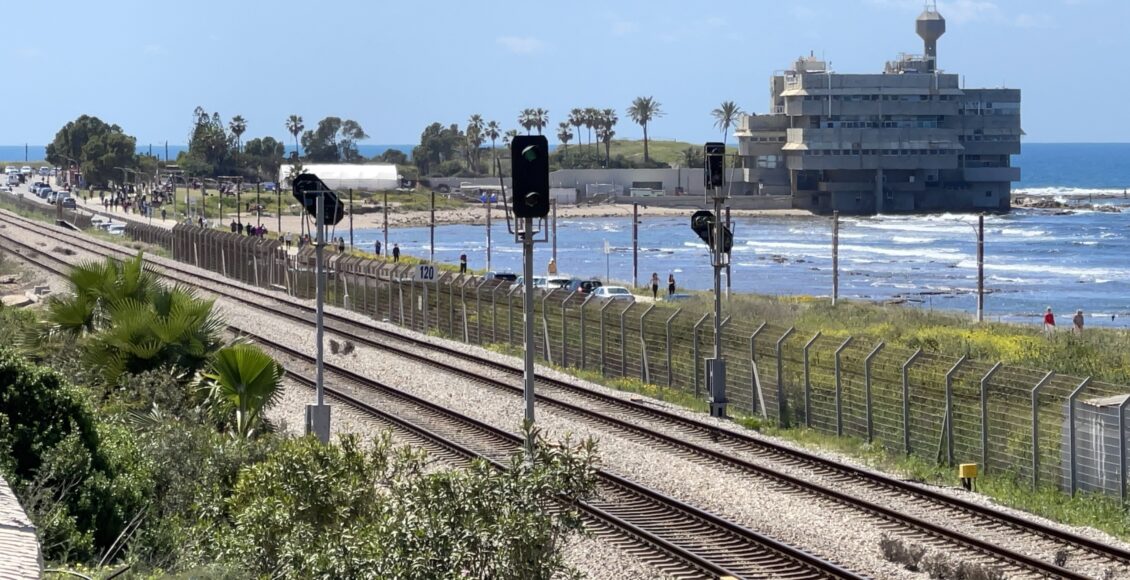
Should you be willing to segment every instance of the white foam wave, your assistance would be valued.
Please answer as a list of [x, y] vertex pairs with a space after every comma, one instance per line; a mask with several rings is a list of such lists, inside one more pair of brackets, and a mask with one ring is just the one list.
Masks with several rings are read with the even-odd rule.
[[[1130, 275], [1130, 271], [1124, 270], [1116, 270], [1104, 268], [1090, 268], [1021, 263], [988, 263], [984, 265], [985, 270], [1013, 272], [1021, 272], [1031, 274], [1045, 273], [1080, 279], [1090, 279], [1091, 281], [1117, 279], [1124, 279]], [[977, 268], [976, 260], [962, 260], [957, 264], [957, 268]]]
[[894, 236], [892, 239], [895, 243], [910, 244], [932, 243], [936, 241], [936, 238], [931, 238], [907, 236]]
[[[967, 255], [954, 248], [935, 248], [931, 250], [927, 250], [920, 248], [909, 248], [905, 249], [851, 244], [840, 244], [841, 255], [850, 253], [873, 254], [896, 257], [923, 258], [938, 261], [956, 261], [966, 259]], [[759, 254], [787, 254], [823, 257], [829, 255], [831, 251], [830, 244], [815, 244], [795, 242], [763, 242], [747, 241], [747, 246], [752, 247]]]
[[1094, 195], [1099, 196], [1122, 196], [1126, 190], [1119, 188], [1082, 188], [1053, 186], [1051, 187], [1039, 187], [1014, 190], [1013, 195], [1048, 196], [1071, 196], [1073, 197]]
[[1006, 228], [1001, 228], [1000, 233], [1003, 235], [1030, 237], [1046, 236], [1047, 232], [1042, 230], [1030, 230], [1018, 228]]

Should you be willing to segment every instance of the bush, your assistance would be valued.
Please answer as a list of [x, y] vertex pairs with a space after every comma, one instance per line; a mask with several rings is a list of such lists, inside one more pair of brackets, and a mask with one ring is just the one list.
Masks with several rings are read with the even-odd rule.
[[354, 437], [343, 437], [338, 445], [323, 445], [309, 437], [286, 442], [264, 461], [243, 471], [223, 514], [200, 524], [202, 529], [220, 529], [211, 556], [223, 564], [244, 568], [249, 574], [287, 578], [336, 577], [426, 578], [453, 577], [516, 579], [550, 578], [570, 571], [559, 551], [565, 538], [581, 529], [581, 515], [569, 506], [594, 492], [595, 447], [590, 441], [574, 448], [553, 449], [540, 440], [534, 461], [528, 464], [517, 456], [502, 473], [479, 461], [467, 469], [425, 473], [425, 455], [404, 448], [394, 449], [388, 433], [374, 439], [366, 452]]

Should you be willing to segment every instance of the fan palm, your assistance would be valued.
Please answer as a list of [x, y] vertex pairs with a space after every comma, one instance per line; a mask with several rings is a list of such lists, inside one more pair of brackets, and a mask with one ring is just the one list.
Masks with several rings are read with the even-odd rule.
[[548, 124], [548, 110], [540, 108], [538, 108], [532, 111], [532, 124], [537, 130], [539, 135], [541, 135], [543, 130]]
[[574, 137], [570, 123], [566, 121], [561, 121], [558, 126], [557, 135], [558, 140], [562, 143], [563, 151], [567, 156], [567, 150], [568, 142]]
[[715, 126], [721, 129], [724, 135], [723, 144], [728, 136], [728, 130], [735, 125], [742, 112], [741, 108], [732, 101], [724, 101], [720, 106], [712, 111], [712, 115], [715, 119]]
[[290, 115], [286, 122], [286, 129], [293, 135], [295, 142], [295, 155], [300, 156], [298, 136], [305, 128], [303, 122], [303, 118], [298, 115]]
[[648, 123], [658, 117], [662, 116], [661, 104], [650, 96], [646, 97], [636, 97], [627, 111], [628, 115], [633, 121], [641, 126], [643, 130], [644, 144], [644, 160], [646, 164], [650, 162], [648, 146]]
[[[496, 141], [501, 135], [501, 131], [500, 126], [497, 121], [491, 121], [487, 123], [484, 133], [484, 137], [490, 139], [491, 143], [492, 154], [497, 158], [497, 152], [495, 152], [496, 144], [495, 146]], [[492, 167], [492, 173], [494, 170], [493, 165]]]
[[480, 150], [484, 140], [484, 132], [485, 124], [482, 115], [478, 114], [473, 114], [469, 119], [466, 131], [466, 137], [471, 153], [471, 159], [468, 159], [473, 171], [478, 171]]
[[598, 128], [597, 130], [598, 138], [605, 146], [606, 157], [605, 162], [606, 168], [610, 161], [610, 146], [612, 139], [615, 135], [614, 127], [618, 122], [618, 117], [614, 109], [609, 108], [601, 110], [598, 119]]
[[240, 114], [233, 117], [229, 123], [229, 129], [235, 137], [237, 141], [237, 152], [241, 152], [241, 137], [248, 127], [246, 121]]
[[534, 109], [528, 108], [521, 111], [518, 118], [518, 124], [526, 130], [528, 136], [536, 124]]
[[238, 344], [218, 350], [211, 364], [210, 372], [203, 374], [209, 393], [209, 400], [223, 413], [234, 411], [234, 426], [236, 434], [244, 438], [251, 437], [262, 422], [263, 412], [277, 400], [284, 371], [281, 365], [255, 345]]
[[54, 297], [48, 301], [46, 320], [48, 335], [60, 333], [78, 336], [94, 332], [105, 326], [107, 312], [111, 304], [127, 299], [146, 302], [160, 289], [156, 276], [144, 268], [143, 258], [140, 253], [134, 258], [118, 262], [109, 258], [102, 262], [87, 261], [75, 266], [67, 275], [73, 294], [65, 298]]

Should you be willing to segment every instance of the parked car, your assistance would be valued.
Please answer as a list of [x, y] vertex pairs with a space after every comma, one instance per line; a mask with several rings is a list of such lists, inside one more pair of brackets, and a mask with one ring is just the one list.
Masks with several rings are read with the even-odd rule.
[[594, 290], [602, 286], [603, 285], [600, 280], [592, 279], [587, 280], [577, 279], [572, 279], [570, 284], [566, 289], [572, 292], [573, 291], [583, 294], [589, 294]]
[[32, 168], [29, 166], [22, 166], [20, 170], [21, 174], [26, 176], [32, 174]]
[[[46, 186], [45, 182], [38, 181], [31, 183], [28, 187], [29, 192], [33, 193], [37, 193], [37, 190], [42, 187]], [[18, 179], [18, 175], [14, 176]]]
[[688, 300], [694, 297], [690, 294], [682, 293], [676, 293], [665, 296], [663, 299], [665, 301], [671, 302]]
[[596, 299], [603, 300], [612, 300], [634, 302], [636, 297], [626, 288], [621, 286], [602, 286], [593, 290], [593, 295]]
[[65, 192], [56, 191], [52, 191], [47, 195], [46, 199], [49, 204], [54, 204], [66, 194]]
[[77, 209], [77, 204], [75, 198], [68, 196], [56, 202], [64, 208], [71, 209]]
[[107, 232], [113, 235], [124, 235], [125, 224], [119, 223], [114, 224], [110, 224], [106, 229]]
[[518, 277], [516, 274], [508, 272], [496, 272], [493, 271], [485, 273], [484, 278], [488, 280], [492, 279], [496, 279], [505, 281], [513, 283], [513, 282], [517, 281]]
[[551, 276], [546, 278], [542, 288], [548, 291], [567, 288], [572, 279], [567, 277], [555, 276]]

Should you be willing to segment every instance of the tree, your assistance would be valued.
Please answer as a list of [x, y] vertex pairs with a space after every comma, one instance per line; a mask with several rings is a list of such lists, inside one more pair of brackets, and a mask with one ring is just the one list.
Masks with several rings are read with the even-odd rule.
[[570, 123], [567, 121], [563, 121], [558, 124], [557, 139], [562, 143], [563, 152], [567, 153], [568, 142], [573, 138], [573, 134]]
[[355, 144], [359, 140], [369, 137], [357, 122], [336, 117], [326, 117], [320, 121], [313, 131], [308, 130], [302, 134], [302, 145], [306, 152], [306, 159], [313, 162], [357, 162], [361, 159]]
[[548, 110], [539, 108], [533, 110], [531, 119], [533, 127], [537, 129], [539, 135], [541, 135], [543, 130], [548, 124]]
[[229, 121], [229, 129], [236, 139], [236, 149], [237, 153], [242, 151], [241, 135], [247, 130], [246, 120], [240, 115], [236, 115]]
[[614, 128], [618, 121], [618, 118], [614, 109], [609, 108], [601, 110], [596, 121], [598, 138], [605, 146], [606, 155], [605, 160], [605, 167], [610, 161], [610, 146], [612, 139], [615, 135]]
[[400, 165], [405, 165], [409, 163], [409, 158], [403, 151], [393, 148], [389, 148], [373, 159], [379, 162]]
[[251, 438], [263, 422], [263, 414], [278, 398], [284, 370], [276, 361], [256, 346], [248, 344], [239, 344], [217, 350], [211, 363], [210, 372], [203, 374], [203, 386], [209, 393], [209, 398], [224, 417], [234, 413], [234, 433], [243, 438]]
[[599, 110], [593, 107], [585, 107], [583, 115], [583, 121], [588, 133], [588, 141], [591, 146], [593, 143], [593, 130], [596, 128], [599, 115]]
[[684, 166], [690, 168], [699, 168], [704, 167], [704, 160], [702, 150], [696, 148], [692, 146], [682, 151], [682, 161]]
[[466, 131], [466, 136], [468, 148], [468, 163], [470, 168], [477, 173], [479, 172], [479, 153], [484, 142], [484, 122], [483, 117], [479, 114], [473, 114], [469, 119]]
[[73, 121], [69, 122], [58, 131], [52, 143], [47, 146], [45, 159], [56, 166], [69, 166], [76, 163], [88, 183], [104, 186], [122, 174], [116, 167], [127, 167], [131, 168], [136, 166], [136, 139], [124, 133], [119, 126], [107, 124], [96, 117], [83, 115]]
[[86, 261], [72, 267], [66, 277], [73, 293], [67, 296], [53, 296], [47, 301], [45, 337], [64, 335], [79, 337], [95, 332], [105, 327], [110, 307], [115, 303], [128, 299], [143, 302], [150, 301], [159, 288], [158, 280], [153, 273], [145, 270], [141, 254], [134, 258], [119, 262], [109, 258], [102, 262]]
[[278, 177], [280, 169], [285, 157], [285, 145], [281, 142], [269, 137], [251, 139], [245, 146], [243, 157], [247, 167], [253, 170], [258, 181], [274, 181]]
[[574, 127], [578, 143], [580, 142], [580, 129], [584, 124], [584, 110], [580, 108], [573, 108], [570, 112], [567, 122]]
[[650, 162], [648, 147], [648, 123], [658, 117], [662, 116], [661, 104], [650, 96], [646, 97], [637, 97], [627, 111], [629, 117], [643, 128], [644, 144], [644, 160], [646, 164]]
[[178, 165], [182, 165], [189, 171], [201, 176], [214, 176], [228, 174], [233, 165], [232, 150], [231, 152], [232, 141], [227, 133], [218, 113], [209, 114], [203, 107], [198, 107], [193, 111], [194, 121], [193, 129], [190, 135], [188, 150], [178, 155]]
[[527, 135], [529, 135], [531, 131], [536, 125], [536, 120], [535, 109], [527, 108], [521, 111], [518, 118], [518, 124], [526, 130]]
[[424, 129], [421, 135], [420, 144], [413, 149], [412, 157], [413, 161], [419, 169], [421, 175], [433, 175], [440, 167], [444, 163], [455, 159], [459, 150], [466, 142], [466, 138], [455, 123], [445, 127], [436, 121]]
[[504, 146], [508, 147], [512, 141], [514, 137], [518, 136], [519, 132], [516, 130], [507, 130], [503, 136]]
[[714, 125], [723, 131], [723, 143], [725, 143], [728, 136], [728, 130], [737, 123], [738, 116], [742, 114], [741, 108], [732, 101], [723, 101], [720, 106], [712, 111], [712, 115], [715, 119]]
[[[497, 158], [497, 152], [495, 152], [496, 145], [496, 141], [501, 135], [501, 130], [498, 121], [493, 121], [488, 122], [485, 129], [484, 134], [486, 138], [490, 139], [491, 143], [492, 154], [494, 158]], [[493, 176], [495, 169], [495, 163], [491, 163], [491, 170]]]
[[286, 129], [293, 135], [295, 142], [295, 156], [300, 157], [300, 153], [298, 137], [305, 128], [302, 117], [298, 115], [290, 115], [286, 122]]

